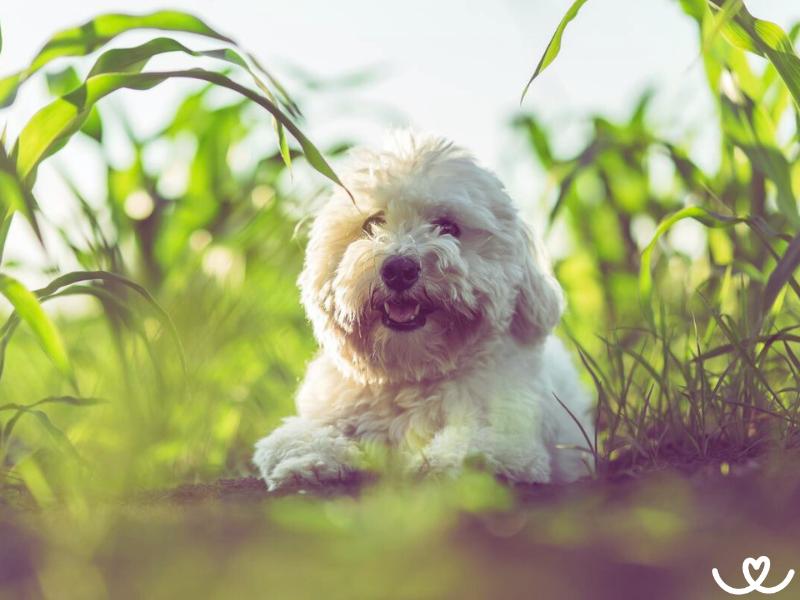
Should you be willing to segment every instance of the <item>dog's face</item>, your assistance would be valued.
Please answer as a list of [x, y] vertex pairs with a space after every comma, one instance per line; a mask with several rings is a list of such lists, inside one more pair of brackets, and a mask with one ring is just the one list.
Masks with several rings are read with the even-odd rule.
[[345, 372], [363, 382], [419, 381], [448, 374], [481, 358], [501, 336], [513, 336], [521, 343], [534, 343], [552, 330], [561, 313], [561, 294], [557, 284], [539, 263], [529, 236], [501, 183], [494, 175], [476, 165], [469, 155], [442, 139], [414, 137], [406, 133], [386, 152], [357, 154], [355, 167], [344, 179], [356, 202], [340, 191], [324, 205], [312, 228], [300, 283], [303, 301], [319, 341]]

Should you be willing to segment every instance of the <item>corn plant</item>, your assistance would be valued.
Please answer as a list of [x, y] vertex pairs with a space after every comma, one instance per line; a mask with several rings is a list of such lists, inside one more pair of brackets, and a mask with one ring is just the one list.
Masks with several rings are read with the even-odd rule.
[[[681, 0], [682, 8], [698, 25], [703, 64], [711, 94], [715, 97], [721, 135], [720, 162], [717, 172], [706, 172], [693, 161], [687, 148], [661, 136], [646, 122], [650, 94], [644, 96], [626, 122], [614, 123], [598, 115], [590, 141], [574, 157], [554, 157], [547, 129], [532, 115], [519, 116], [515, 124], [527, 136], [536, 157], [558, 187], [549, 222], [564, 219], [573, 237], [574, 253], [557, 266], [575, 304], [568, 324], [599, 397], [598, 418], [601, 431], [600, 465], [615, 472], [644, 465], [690, 462], [711, 458], [733, 460], [796, 447], [800, 441], [799, 334], [800, 287], [793, 275], [800, 263], [800, 220], [797, 203], [800, 111], [800, 61], [794, 48], [798, 27], [785, 34], [777, 25], [754, 18], [740, 0]], [[675, 250], [665, 237], [675, 225], [688, 218], [704, 225], [704, 254], [695, 261]], [[556, 59], [566, 29], [586, 0], [577, 0], [565, 14], [524, 91]], [[672, 180], [666, 188], [652, 186], [653, 157], [666, 164]], [[751, 65], [746, 53], [761, 55], [767, 63], [760, 72]], [[644, 222], [653, 232], [649, 241], [640, 241], [636, 227]], [[779, 124], [792, 129], [790, 136], [779, 135]], [[609, 329], [597, 330], [598, 319]]]
[[[0, 374], [2, 378], [7, 348], [20, 324], [27, 324], [41, 348], [68, 383], [72, 391], [29, 403], [0, 402], [0, 464], [5, 461], [13, 433], [21, 417], [28, 415], [39, 421], [56, 440], [77, 455], [68, 438], [50, 419], [44, 409], [50, 405], [94, 406], [101, 400], [81, 394], [80, 380], [58, 328], [41, 305], [62, 297], [81, 295], [96, 299], [104, 310], [120, 349], [120, 364], [127, 364], [120, 339], [125, 328], [143, 341], [157, 371], [159, 362], [152, 346], [154, 336], [141, 325], [147, 318], [135, 316], [142, 306], [134, 300], [141, 297], [170, 339], [172, 357], [186, 369], [182, 345], [172, 320], [147, 288], [159, 290], [165, 274], [177, 263], [193, 232], [202, 231], [219, 238], [221, 232], [245, 236], [249, 225], [261, 217], [252, 212], [252, 205], [242, 201], [255, 193], [268, 194], [283, 167], [301, 153], [311, 167], [336, 184], [340, 181], [322, 154], [296, 124], [303, 114], [280, 82], [238, 44], [192, 15], [174, 11], [160, 11], [145, 15], [104, 14], [77, 27], [62, 30], [47, 41], [26, 69], [0, 79], [0, 108], [12, 105], [21, 86], [44, 70], [53, 99], [30, 119], [12, 143], [3, 135], [0, 145], [0, 260], [13, 217], [25, 219], [43, 247], [42, 226], [46, 219], [37, 202], [35, 185], [39, 166], [79, 133], [102, 142], [103, 122], [96, 104], [119, 89], [148, 90], [170, 80], [188, 80], [206, 84], [200, 91], [188, 97], [162, 137], [176, 136], [189, 129], [199, 138], [189, 188], [180, 202], [160, 196], [156, 175], [144, 171], [140, 156], [147, 141], [137, 139], [130, 127], [126, 129], [137, 159], [125, 170], [108, 166], [108, 203], [113, 227], [108, 230], [73, 181], [66, 177], [89, 228], [89, 239], [75, 241], [74, 234], [53, 223], [85, 270], [61, 274], [42, 289], [32, 290], [0, 268], [0, 291], [14, 309], [0, 331]], [[248, 185], [232, 181], [230, 169], [207, 168], [224, 164], [224, 151], [252, 127], [244, 118], [252, 105], [264, 110], [274, 126], [277, 146], [276, 154], [263, 160], [250, 172]], [[134, 47], [106, 48], [120, 35], [139, 30], [191, 35], [220, 44], [215, 50], [194, 50], [174, 37], [155, 37]], [[185, 55], [189, 61], [218, 61], [220, 70], [195, 67], [183, 70], [161, 71], [146, 70], [152, 58], [169, 53]], [[228, 89], [241, 97], [241, 101], [221, 110], [202, 110], [202, 102], [210, 87]], [[133, 218], [125, 214], [125, 201], [137, 192], [147, 194], [154, 207], [147, 216]], [[80, 58], [97, 55], [84, 79], [72, 65], [52, 71], [53, 62]], [[120, 249], [125, 237], [134, 237], [139, 255], [126, 262]], [[299, 150], [291, 149], [289, 139], [296, 141]]]

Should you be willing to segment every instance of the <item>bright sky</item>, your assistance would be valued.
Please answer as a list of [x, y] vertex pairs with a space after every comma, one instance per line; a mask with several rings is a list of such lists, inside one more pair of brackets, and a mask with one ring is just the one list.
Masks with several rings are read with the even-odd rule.
[[[543, 186], [542, 178], [528, 168], [524, 149], [507, 125], [517, 109], [521, 90], [570, 0], [407, 0], [403, 2], [296, 0], [292, 2], [240, 0], [135, 0], [14, 0], [0, 3], [3, 49], [0, 59], [0, 75], [24, 67], [50, 34], [64, 27], [80, 23], [101, 12], [146, 12], [161, 8], [188, 10], [237, 40], [287, 81], [290, 91], [299, 89], [291, 77], [293, 64], [322, 77], [341, 76], [372, 65], [386, 74], [359, 92], [342, 94], [328, 92], [307, 98], [309, 121], [305, 130], [315, 142], [345, 137], [371, 143], [379, 140], [388, 123], [438, 131], [465, 145], [506, 180], [513, 195], [526, 200], [538, 196]], [[559, 145], [569, 150], [582, 137], [588, 113], [597, 112], [623, 116], [649, 84], [660, 90], [654, 115], [668, 127], [701, 129], [711, 109], [704, 91], [696, 32], [693, 23], [681, 13], [677, 0], [590, 0], [565, 34], [562, 51], [555, 64], [534, 84], [522, 107], [545, 117], [558, 133]], [[169, 116], [181, 89], [170, 86], [147, 92], [129, 92], [119, 101], [138, 126], [149, 130]], [[43, 85], [34, 83], [19, 96], [18, 106], [0, 115], [13, 136], [44, 100]], [[747, 4], [756, 15], [786, 26], [800, 19], [800, 3], [795, 0], [750, 0]], [[96, 177], [88, 145], [77, 145], [63, 161], [82, 185]], [[39, 192], [49, 205], [57, 205], [58, 193], [43, 172]], [[136, 37], [122, 38], [119, 46], [141, 41]]]

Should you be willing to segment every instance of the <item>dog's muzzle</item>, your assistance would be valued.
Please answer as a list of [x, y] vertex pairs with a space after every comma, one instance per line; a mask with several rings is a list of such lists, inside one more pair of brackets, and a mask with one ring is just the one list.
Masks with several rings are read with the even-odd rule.
[[406, 290], [412, 287], [419, 278], [421, 267], [418, 261], [407, 256], [391, 256], [385, 260], [381, 268], [381, 277], [386, 286], [391, 289], [398, 292]]
[[395, 294], [385, 300], [379, 308], [382, 310], [382, 321], [385, 326], [393, 330], [407, 332], [421, 327], [425, 324], [427, 312], [419, 301], [407, 296], [404, 292], [412, 288], [419, 279], [421, 270], [419, 262], [413, 258], [401, 255], [395, 255], [386, 259], [381, 268], [380, 274], [384, 285]]

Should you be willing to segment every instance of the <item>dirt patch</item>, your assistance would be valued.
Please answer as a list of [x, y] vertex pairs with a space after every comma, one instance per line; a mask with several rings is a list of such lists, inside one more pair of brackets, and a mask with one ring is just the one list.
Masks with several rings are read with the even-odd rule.
[[[771, 472], [746, 466], [707, 465], [688, 470], [667, 469], [612, 481], [589, 481], [566, 486], [514, 486], [505, 507], [480, 508], [472, 489], [384, 483], [352, 483], [295, 493], [270, 494], [256, 478], [227, 479], [144, 494], [126, 500], [97, 504], [79, 518], [65, 510], [0, 510], [0, 597], [50, 596], [80, 582], [81, 598], [263, 598], [266, 589], [274, 598], [490, 598], [588, 598], [709, 599], [726, 597], [709, 576], [715, 566], [735, 584], [741, 586], [741, 566], [745, 557], [770, 556], [774, 573], [766, 583], [773, 584], [797, 564], [797, 541], [800, 537], [800, 472], [797, 468]], [[797, 598], [800, 581], [775, 597]]]

